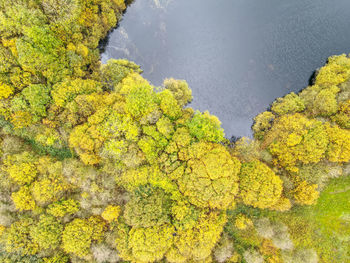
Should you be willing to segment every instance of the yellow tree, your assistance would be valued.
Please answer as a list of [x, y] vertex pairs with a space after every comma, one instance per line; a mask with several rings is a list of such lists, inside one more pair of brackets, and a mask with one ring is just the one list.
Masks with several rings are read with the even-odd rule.
[[277, 203], [281, 196], [283, 188], [283, 184], [281, 179], [266, 165], [259, 161], [253, 161], [255, 162], [245, 163], [242, 166], [240, 174], [240, 182], [239, 186], [240, 190], [240, 196], [244, 204], [263, 209], [271, 207]]
[[197, 206], [223, 209], [227, 208], [234, 203], [235, 196], [238, 191], [238, 175], [241, 164], [235, 157], [231, 157], [225, 147], [219, 144], [201, 142], [193, 144], [189, 149], [186, 158], [187, 162], [187, 167], [183, 175], [177, 180], [179, 188], [183, 195], [187, 197], [191, 203]]
[[268, 145], [268, 149], [274, 157], [274, 162], [279, 165], [291, 171], [298, 171], [297, 164], [300, 163], [306, 164], [319, 162], [325, 155], [328, 143], [328, 137], [323, 124], [319, 121], [313, 119], [309, 119], [298, 113], [291, 115], [285, 115], [276, 120], [273, 124], [273, 126], [264, 138], [263, 145]]

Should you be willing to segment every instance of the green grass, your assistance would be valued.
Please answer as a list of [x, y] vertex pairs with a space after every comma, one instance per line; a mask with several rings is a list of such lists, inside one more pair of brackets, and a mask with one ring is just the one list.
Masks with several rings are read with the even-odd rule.
[[333, 262], [341, 263], [350, 262], [350, 176], [332, 179], [321, 194], [316, 205], [310, 206], [303, 206], [297, 207], [286, 213], [268, 213], [267, 216], [274, 220], [282, 221], [289, 227], [289, 231], [291, 235], [296, 248], [307, 248], [313, 247], [317, 252], [320, 258], [320, 262], [328, 263]]

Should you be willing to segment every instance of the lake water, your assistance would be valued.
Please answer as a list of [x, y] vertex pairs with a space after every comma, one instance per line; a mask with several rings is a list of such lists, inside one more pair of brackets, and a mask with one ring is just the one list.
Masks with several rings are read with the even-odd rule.
[[125, 58], [133, 61], [140, 65], [144, 71], [143, 76], [156, 85], [161, 85], [164, 79], [170, 77], [187, 80], [193, 92], [194, 99], [190, 106], [201, 111], [207, 110], [220, 118], [227, 137], [236, 136], [251, 136], [252, 118], [266, 109], [273, 100], [292, 91], [298, 91], [308, 85], [308, 81], [314, 70], [323, 65], [328, 57], [332, 55], [350, 52], [350, 0], [140, 0], [136, 0], [128, 8], [118, 27], [109, 35], [109, 39], [101, 58], [104, 63], [110, 58]]

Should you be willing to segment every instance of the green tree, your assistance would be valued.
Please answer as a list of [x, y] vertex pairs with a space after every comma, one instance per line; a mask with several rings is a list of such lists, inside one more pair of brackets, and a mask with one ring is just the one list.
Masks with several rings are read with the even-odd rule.
[[224, 140], [224, 136], [225, 136], [223, 129], [220, 127], [221, 123], [218, 119], [218, 118], [214, 116], [209, 114], [209, 112], [199, 113], [201, 112], [197, 111], [196, 112], [191, 120], [187, 123], [187, 127], [188, 127], [191, 135], [199, 140], [203, 140], [211, 142], [220, 142]]

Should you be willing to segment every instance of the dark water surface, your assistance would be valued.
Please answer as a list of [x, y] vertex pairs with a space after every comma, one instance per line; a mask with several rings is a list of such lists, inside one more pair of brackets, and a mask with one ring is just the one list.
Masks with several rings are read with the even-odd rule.
[[350, 52], [350, 0], [136, 0], [127, 10], [118, 28], [111, 33], [106, 49], [102, 56], [102, 63], [111, 58], [126, 58], [139, 64], [144, 71], [143, 75], [155, 85], [161, 85], [164, 78], [171, 77], [187, 80], [193, 92], [194, 99], [190, 106], [203, 111], [207, 110], [221, 119], [227, 137], [236, 136], [251, 136], [252, 117], [266, 109], [273, 100], [292, 91], [298, 91], [308, 85], [308, 80], [315, 69], [322, 66], [330, 55]]

